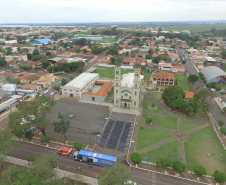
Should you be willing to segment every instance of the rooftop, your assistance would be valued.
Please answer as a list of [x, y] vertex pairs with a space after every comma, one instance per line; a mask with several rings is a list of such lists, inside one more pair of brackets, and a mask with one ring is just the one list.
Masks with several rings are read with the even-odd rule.
[[[122, 76], [121, 87], [127, 87], [132, 88], [133, 86], [134, 77], [134, 73], [129, 73], [127, 74], [123, 74]], [[144, 77], [144, 75], [140, 75], [140, 78], [143, 79]]]

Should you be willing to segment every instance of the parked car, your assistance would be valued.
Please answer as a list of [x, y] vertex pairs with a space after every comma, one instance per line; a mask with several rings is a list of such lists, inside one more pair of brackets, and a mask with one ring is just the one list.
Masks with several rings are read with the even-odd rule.
[[51, 96], [55, 94], [54, 90], [53, 92], [50, 93]]
[[38, 96], [43, 96], [45, 94], [43, 93], [42, 93]]
[[133, 181], [129, 180], [128, 180], [123, 183], [126, 185], [137, 185], [137, 183]]

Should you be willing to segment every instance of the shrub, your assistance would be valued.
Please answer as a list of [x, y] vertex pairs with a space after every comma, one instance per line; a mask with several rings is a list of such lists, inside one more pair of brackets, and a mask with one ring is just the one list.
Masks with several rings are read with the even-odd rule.
[[226, 135], [226, 128], [222, 128], [220, 129], [223, 134]]
[[226, 112], [226, 107], [225, 108], [224, 106], [223, 111]]
[[78, 72], [81, 73], [83, 72], [83, 69], [82, 68], [78, 68]]
[[172, 165], [173, 169], [177, 172], [180, 173], [184, 172], [186, 168], [185, 164], [177, 160], [173, 162]]
[[74, 142], [74, 148], [78, 151], [79, 151], [84, 148], [84, 147], [83, 143], [79, 142]]
[[214, 179], [218, 182], [221, 183], [225, 182], [226, 178], [226, 175], [220, 171], [218, 170], [216, 170], [213, 175]]
[[33, 162], [36, 160], [36, 156], [30, 156], [26, 159], [28, 160], [26, 161]]
[[218, 124], [221, 126], [225, 125], [223, 124], [225, 123], [221, 120], [218, 120]]
[[206, 170], [203, 166], [197, 165], [194, 167], [194, 173], [199, 177], [204, 176], [202, 175], [206, 175]]
[[151, 124], [152, 123], [152, 119], [149, 115], [146, 119], [146, 124]]
[[25, 138], [31, 140], [35, 134], [35, 133], [31, 131], [27, 131], [25, 134]]
[[42, 144], [46, 142], [49, 142], [50, 140], [50, 138], [46, 136], [43, 136], [40, 141], [41, 141]]
[[221, 91], [222, 88], [220, 86], [216, 86], [216, 91]]
[[160, 159], [156, 161], [156, 167], [158, 168], [171, 167], [172, 166], [172, 162], [168, 159]]
[[132, 152], [134, 153], [131, 153], [130, 157], [131, 161], [135, 164], [139, 164], [142, 160], [142, 158], [140, 154], [136, 152]]

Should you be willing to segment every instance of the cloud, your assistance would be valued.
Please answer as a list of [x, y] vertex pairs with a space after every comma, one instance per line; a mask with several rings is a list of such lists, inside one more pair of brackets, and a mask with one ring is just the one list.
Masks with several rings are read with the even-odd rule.
[[143, 21], [183, 21], [206, 20], [226, 20], [226, 0], [158, 0], [116, 0], [112, 1], [108, 0], [56, 0], [8, 0], [0, 2], [0, 23], [27, 23], [34, 22], [32, 23], [69, 22], [102, 22]]

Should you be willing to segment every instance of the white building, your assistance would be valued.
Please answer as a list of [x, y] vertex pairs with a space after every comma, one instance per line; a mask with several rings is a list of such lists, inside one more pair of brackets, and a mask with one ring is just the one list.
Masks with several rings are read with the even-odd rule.
[[99, 79], [99, 74], [93, 73], [83, 73], [65, 85], [62, 89], [62, 95], [66, 97], [70, 97], [79, 98], [80, 100], [82, 93], [90, 91], [95, 84], [95, 81]]

